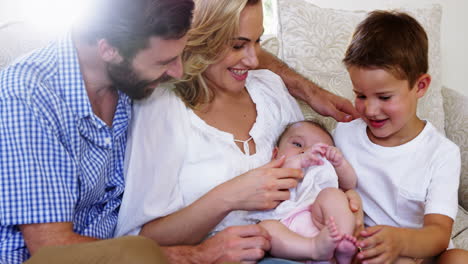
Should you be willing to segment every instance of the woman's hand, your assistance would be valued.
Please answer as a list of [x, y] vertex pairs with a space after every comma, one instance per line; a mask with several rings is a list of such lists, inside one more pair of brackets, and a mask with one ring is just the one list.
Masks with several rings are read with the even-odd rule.
[[267, 210], [275, 208], [278, 204], [285, 200], [289, 199], [290, 195], [289, 189], [297, 186], [298, 182], [302, 179], [303, 175], [302, 171], [298, 169], [285, 168], [281, 168], [286, 157], [281, 157], [280, 159], [274, 160], [267, 164], [259, 168], [249, 171], [226, 182], [218, 186], [216, 191], [219, 191], [221, 197], [229, 207], [229, 210], [245, 210], [249, 211], [258, 210]]

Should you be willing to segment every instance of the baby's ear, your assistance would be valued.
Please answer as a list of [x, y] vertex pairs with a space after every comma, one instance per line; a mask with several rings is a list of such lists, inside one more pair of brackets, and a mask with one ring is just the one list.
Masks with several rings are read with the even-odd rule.
[[275, 159], [277, 159], [278, 151], [278, 147], [275, 147], [272, 152], [272, 160]]
[[431, 82], [431, 76], [428, 74], [422, 74], [418, 79], [415, 85], [414, 89], [418, 89], [416, 91], [418, 98], [422, 98], [429, 88], [429, 86]]

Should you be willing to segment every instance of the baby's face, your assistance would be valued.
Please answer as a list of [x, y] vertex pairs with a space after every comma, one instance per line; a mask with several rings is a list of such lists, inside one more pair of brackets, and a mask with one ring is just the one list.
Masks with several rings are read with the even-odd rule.
[[277, 152], [275, 156], [280, 158], [283, 154], [287, 157], [300, 154], [317, 143], [324, 143], [328, 145], [333, 145], [333, 142], [329, 135], [316, 126], [307, 122], [300, 122], [291, 126], [286, 132], [279, 143]]

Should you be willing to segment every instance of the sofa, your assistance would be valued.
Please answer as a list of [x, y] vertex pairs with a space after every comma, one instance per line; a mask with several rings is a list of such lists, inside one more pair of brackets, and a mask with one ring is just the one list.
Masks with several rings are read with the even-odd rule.
[[[310, 0], [276, 0], [277, 10], [273, 15], [277, 17], [277, 32], [273, 36], [267, 37], [262, 41], [262, 46], [285, 61], [290, 67], [329, 91], [349, 99], [353, 102], [352, 85], [345, 68], [341, 61], [355, 26], [366, 16], [367, 11], [352, 11], [318, 7]], [[462, 163], [459, 192], [459, 209], [452, 233], [452, 238], [456, 247], [468, 250], [468, 104], [468, 98], [454, 90], [443, 86], [441, 79], [440, 23], [443, 9], [438, 5], [431, 5], [426, 7], [412, 8], [395, 8], [413, 15], [422, 25], [425, 29], [429, 39], [429, 72], [432, 77], [430, 88], [418, 105], [418, 112], [419, 116], [430, 121], [443, 133], [460, 147]], [[304, 103], [299, 102], [306, 118], [320, 120], [331, 131], [337, 123], [332, 118], [320, 116]]]
[[[278, 0], [278, 34], [274, 37], [265, 39], [262, 44], [267, 49], [280, 57], [293, 68], [297, 71], [326, 89], [352, 100], [351, 83], [341, 62], [345, 49], [355, 25], [362, 20], [366, 13], [362, 11], [348, 11], [320, 8], [305, 0]], [[439, 5], [426, 8], [407, 10], [412, 14], [422, 23], [428, 33], [430, 41], [430, 73], [433, 78], [430, 90], [419, 106], [418, 113], [424, 118], [428, 119], [442, 132], [453, 141], [460, 146], [462, 157], [462, 168], [459, 195], [459, 209], [452, 235], [455, 245], [460, 248], [468, 249], [468, 179], [468, 98], [449, 88], [443, 87], [441, 83], [440, 54], [440, 27], [441, 9]], [[23, 54], [44, 45], [58, 34], [40, 30], [33, 25], [13, 21], [0, 24], [0, 69], [4, 67]], [[321, 119], [332, 130], [335, 124], [334, 119], [321, 117], [300, 101], [305, 117]]]

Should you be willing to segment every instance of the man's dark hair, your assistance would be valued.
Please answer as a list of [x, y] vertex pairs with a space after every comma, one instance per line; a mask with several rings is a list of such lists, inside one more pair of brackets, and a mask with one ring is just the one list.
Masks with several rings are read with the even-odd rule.
[[76, 32], [82, 37], [90, 43], [95, 43], [100, 39], [105, 39], [112, 45], [116, 47], [122, 56], [128, 59], [133, 58], [138, 51], [147, 47], [149, 38], [153, 36], [159, 37], [165, 39], [178, 39], [184, 36], [190, 27], [194, 5], [193, 0], [92, 0], [93, 5], [82, 25], [78, 25]]
[[357, 27], [354, 33], [350, 44], [347, 49], [343, 62], [348, 67], [353, 66], [365, 68], [380, 68], [388, 71], [397, 78], [401, 80], [408, 80], [411, 88], [420, 76], [428, 71], [428, 38], [422, 26], [412, 17], [406, 13], [394, 11], [373, 11]]

